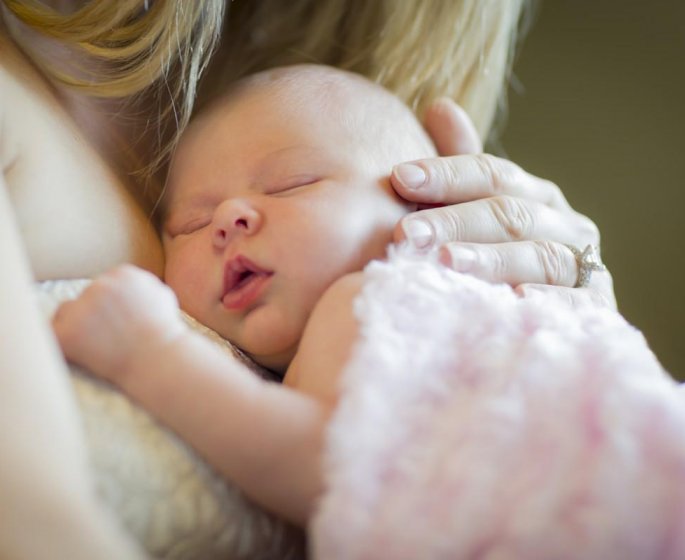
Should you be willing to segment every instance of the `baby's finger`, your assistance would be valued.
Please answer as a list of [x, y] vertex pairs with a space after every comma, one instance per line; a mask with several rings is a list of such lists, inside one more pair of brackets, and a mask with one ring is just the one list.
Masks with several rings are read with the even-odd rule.
[[399, 195], [409, 201], [427, 205], [442, 204], [453, 204], [500, 196], [510, 196], [528, 199], [559, 209], [568, 210], [570, 207], [558, 186], [550, 181], [531, 175], [512, 162], [487, 154], [474, 154], [421, 160], [395, 165], [391, 175], [391, 184]]

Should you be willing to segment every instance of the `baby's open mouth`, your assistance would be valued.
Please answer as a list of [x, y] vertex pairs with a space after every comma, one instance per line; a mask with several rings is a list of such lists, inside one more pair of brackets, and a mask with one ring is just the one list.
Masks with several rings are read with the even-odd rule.
[[262, 268], [245, 257], [240, 255], [226, 262], [224, 273], [224, 282], [221, 300], [224, 306], [229, 309], [240, 309], [248, 306], [261, 294], [263, 288], [274, 272]]

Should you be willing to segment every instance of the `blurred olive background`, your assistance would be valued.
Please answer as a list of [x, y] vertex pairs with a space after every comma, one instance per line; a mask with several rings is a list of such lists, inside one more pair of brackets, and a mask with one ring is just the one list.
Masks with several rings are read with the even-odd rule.
[[509, 117], [498, 144], [493, 147], [532, 173], [556, 181], [576, 209], [592, 218], [602, 230], [602, 258], [612, 271], [620, 312], [643, 332], [664, 366], [676, 377], [685, 380], [685, 249], [685, 3], [679, 0], [546, 0], [537, 4], [531, 28], [519, 50], [509, 100]]

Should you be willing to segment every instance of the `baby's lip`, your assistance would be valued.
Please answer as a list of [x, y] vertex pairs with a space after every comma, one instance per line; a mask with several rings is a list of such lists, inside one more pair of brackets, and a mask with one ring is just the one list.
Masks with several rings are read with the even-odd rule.
[[224, 272], [223, 290], [221, 296], [222, 301], [228, 294], [236, 292], [248, 284], [253, 280], [260, 278], [269, 277], [274, 273], [261, 267], [246, 257], [239, 255], [226, 262]]

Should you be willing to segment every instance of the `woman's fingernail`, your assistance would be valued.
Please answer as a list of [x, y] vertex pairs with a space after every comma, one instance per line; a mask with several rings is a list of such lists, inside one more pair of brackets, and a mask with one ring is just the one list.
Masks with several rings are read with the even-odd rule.
[[439, 259], [442, 264], [458, 272], [471, 272], [475, 270], [476, 264], [478, 261], [478, 253], [472, 249], [465, 247], [453, 247], [449, 249], [443, 246], [440, 250]]
[[426, 249], [432, 245], [435, 237], [433, 229], [425, 220], [415, 218], [411, 220], [411, 218], [404, 221], [402, 225], [403, 230], [408, 241], [417, 249]]
[[393, 172], [395, 176], [400, 182], [404, 186], [409, 189], [416, 189], [422, 186], [426, 181], [426, 172], [420, 166], [413, 164], [399, 164], [394, 167]]

